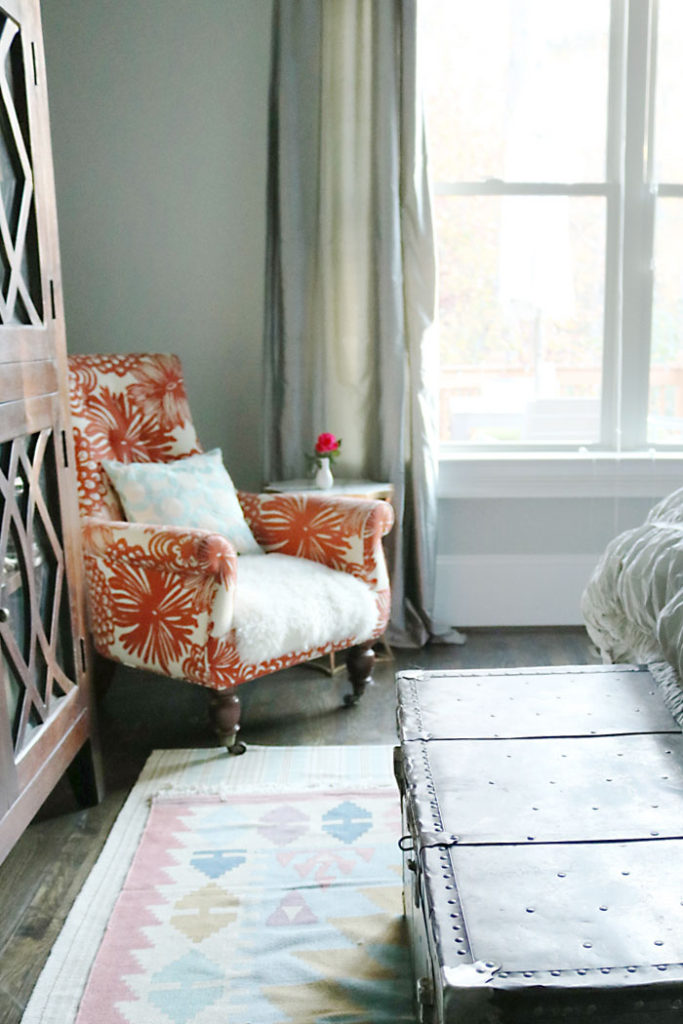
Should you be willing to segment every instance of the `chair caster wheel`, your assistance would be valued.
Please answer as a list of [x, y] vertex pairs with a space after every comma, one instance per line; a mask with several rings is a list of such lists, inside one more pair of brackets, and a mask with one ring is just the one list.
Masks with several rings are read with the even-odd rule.
[[247, 747], [245, 743], [241, 741], [237, 741], [232, 744], [227, 746], [226, 747], [227, 753], [231, 756], [238, 756], [242, 755], [246, 753]]

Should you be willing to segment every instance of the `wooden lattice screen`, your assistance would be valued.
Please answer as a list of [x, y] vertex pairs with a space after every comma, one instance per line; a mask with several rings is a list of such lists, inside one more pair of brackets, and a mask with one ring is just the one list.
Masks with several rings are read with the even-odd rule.
[[0, 855], [2, 859], [63, 772], [69, 769], [81, 795], [92, 801], [99, 795], [99, 772], [93, 752], [90, 697], [90, 657], [86, 642], [84, 594], [66, 386], [66, 353], [44, 62], [38, 0], [0, 0], [0, 807]]

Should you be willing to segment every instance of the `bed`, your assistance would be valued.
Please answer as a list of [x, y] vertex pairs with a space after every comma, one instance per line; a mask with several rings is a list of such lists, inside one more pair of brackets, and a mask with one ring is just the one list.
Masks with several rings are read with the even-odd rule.
[[642, 525], [619, 534], [608, 545], [594, 570], [582, 595], [581, 608], [588, 632], [604, 662], [648, 664], [665, 691], [678, 717], [683, 711], [683, 533], [683, 487], [656, 503]]

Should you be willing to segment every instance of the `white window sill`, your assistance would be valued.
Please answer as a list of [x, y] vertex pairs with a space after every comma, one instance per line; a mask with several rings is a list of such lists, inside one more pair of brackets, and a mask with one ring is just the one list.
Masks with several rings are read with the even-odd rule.
[[546, 453], [540, 452], [490, 453], [476, 452], [441, 453], [439, 464], [439, 498], [543, 498], [628, 497], [659, 498], [683, 485], [683, 453], [651, 452], [616, 454], [612, 452], [576, 451]]

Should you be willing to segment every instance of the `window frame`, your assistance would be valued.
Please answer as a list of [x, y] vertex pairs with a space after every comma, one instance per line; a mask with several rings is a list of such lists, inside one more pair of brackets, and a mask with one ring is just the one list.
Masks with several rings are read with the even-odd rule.
[[441, 457], [466, 454], [587, 451], [611, 453], [628, 452], [681, 452], [683, 444], [651, 444], [647, 438], [647, 429], [654, 279], [653, 250], [657, 198], [683, 198], [683, 184], [654, 183], [654, 125], [658, 0], [610, 0], [610, 30], [608, 59], [607, 130], [604, 181], [576, 182], [508, 181], [493, 177], [480, 181], [433, 181], [434, 196], [571, 196], [603, 197], [606, 206], [605, 235], [603, 345], [600, 438], [593, 443], [566, 442], [488, 443], [440, 441]]

